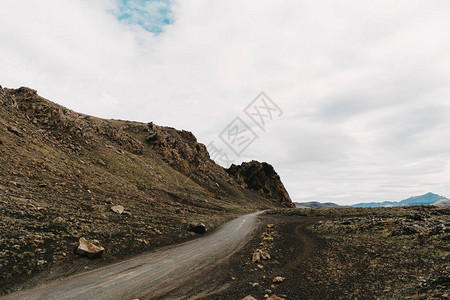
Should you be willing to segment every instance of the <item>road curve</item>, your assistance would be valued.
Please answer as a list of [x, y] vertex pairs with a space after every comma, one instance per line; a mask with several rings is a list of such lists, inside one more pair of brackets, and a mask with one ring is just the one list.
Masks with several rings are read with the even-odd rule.
[[257, 212], [239, 217], [223, 225], [214, 233], [198, 239], [175, 246], [161, 249], [151, 253], [105, 267], [56, 281], [28, 290], [8, 295], [0, 299], [25, 299], [29, 300], [36, 299], [48, 300], [75, 299], [118, 299], [123, 300], [140, 298], [150, 299], [175, 289], [183, 284], [186, 280], [216, 264], [219, 260], [232, 254], [241, 248], [249, 239], [257, 223]]

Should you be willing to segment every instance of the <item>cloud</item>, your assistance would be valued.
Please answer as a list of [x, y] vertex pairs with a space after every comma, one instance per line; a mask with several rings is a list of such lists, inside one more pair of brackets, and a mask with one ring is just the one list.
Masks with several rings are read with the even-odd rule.
[[[258, 159], [273, 163], [295, 201], [332, 201], [343, 204], [364, 201], [398, 200], [430, 191], [450, 196], [449, 140], [450, 48], [448, 42], [450, 2], [444, 0], [426, 1], [283, 1], [268, 0], [248, 1], [170, 1], [62, 0], [22, 1], [4, 0], [0, 13], [0, 84], [8, 87], [29, 86], [38, 90], [41, 95], [77, 111], [104, 117], [148, 121], [193, 131], [202, 143], [217, 141], [220, 147], [218, 134], [238, 115], [260, 136], [236, 161]], [[283, 110], [283, 116], [268, 124], [265, 133], [257, 128], [242, 111], [263, 89]]]

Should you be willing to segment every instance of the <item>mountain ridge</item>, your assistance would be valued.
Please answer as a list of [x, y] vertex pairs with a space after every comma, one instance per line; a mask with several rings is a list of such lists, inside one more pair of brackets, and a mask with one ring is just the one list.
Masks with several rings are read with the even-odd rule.
[[350, 205], [353, 207], [395, 207], [399, 206], [420, 205], [430, 205], [440, 200], [448, 200], [447, 198], [430, 192], [423, 195], [417, 196], [413, 196], [403, 200], [399, 201], [391, 201], [377, 202], [361, 203]]

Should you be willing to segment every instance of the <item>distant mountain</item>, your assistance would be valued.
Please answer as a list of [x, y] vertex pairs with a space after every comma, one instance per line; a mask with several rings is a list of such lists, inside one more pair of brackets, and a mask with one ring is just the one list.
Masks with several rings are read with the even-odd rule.
[[398, 202], [394, 201], [375, 202], [365, 203], [360, 203], [351, 206], [354, 207], [396, 207], [400, 206], [421, 205], [428, 205], [433, 204], [441, 200], [449, 200], [442, 196], [432, 193], [428, 193], [423, 195], [411, 197], [407, 199]]
[[311, 202], [304, 202], [300, 203], [298, 202], [294, 202], [295, 206], [298, 208], [332, 208], [345, 207], [334, 203], [328, 202], [329, 203]]
[[448, 199], [443, 199], [439, 200], [431, 205], [435, 206], [450, 206], [450, 200]]

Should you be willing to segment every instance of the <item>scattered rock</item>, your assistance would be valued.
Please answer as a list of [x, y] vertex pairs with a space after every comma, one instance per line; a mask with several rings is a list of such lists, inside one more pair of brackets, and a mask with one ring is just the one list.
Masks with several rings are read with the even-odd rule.
[[65, 219], [61, 217], [58, 217], [54, 219], [53, 222], [58, 223], [66, 222], [65, 221]]
[[273, 242], [274, 240], [274, 238], [272, 237], [264, 237], [262, 240], [263, 243]]
[[159, 140], [158, 139], [158, 136], [156, 132], [154, 133], [153, 133], [146, 139], [146, 143], [151, 144], [155, 141]]
[[419, 226], [415, 224], [411, 225], [403, 224], [400, 229], [397, 229], [393, 231], [391, 235], [393, 236], [408, 235], [416, 234], [420, 232], [419, 230], [420, 228]]
[[87, 240], [83, 237], [82, 236], [79, 240], [79, 245], [77, 249], [77, 253], [80, 255], [86, 256], [90, 258], [100, 257], [103, 253], [104, 252], [104, 248], [98, 244], [98, 241], [93, 241], [91, 242]]
[[255, 262], [259, 262], [261, 258], [261, 250], [257, 249], [252, 255], [252, 262], [255, 263]]
[[271, 300], [285, 300], [285, 298], [282, 298], [274, 294], [272, 295], [268, 298], [266, 299]]
[[254, 253], [252, 255], [252, 263], [259, 262], [261, 259], [266, 260], [271, 258], [270, 254], [266, 251], [260, 249], [256, 249]]
[[450, 226], [448, 226], [444, 224], [439, 224], [431, 228], [430, 233], [430, 235], [435, 235], [443, 233], [447, 233], [450, 232]]
[[8, 126], [7, 129], [9, 131], [17, 136], [21, 137], [22, 135], [22, 134], [17, 127], [12, 126]]
[[272, 282], [275, 283], [279, 283], [283, 282], [286, 278], [285, 277], [277, 276], [275, 277], [274, 277]]
[[275, 225], [273, 224], [269, 224], [268, 223], [267, 228], [274, 228]]
[[116, 213], [121, 214], [124, 212], [124, 207], [121, 205], [115, 205], [117, 206], [113, 206], [112, 205], [111, 210]]
[[423, 213], [415, 213], [415, 214], [407, 216], [407, 218], [411, 220], [420, 221], [425, 220], [423, 219], [430, 217]]
[[241, 299], [244, 300], [257, 300], [257, 299], [250, 295], [247, 296]]
[[264, 261], [265, 260], [271, 259], [271, 257], [269, 253], [267, 251], [261, 250], [261, 257]]

